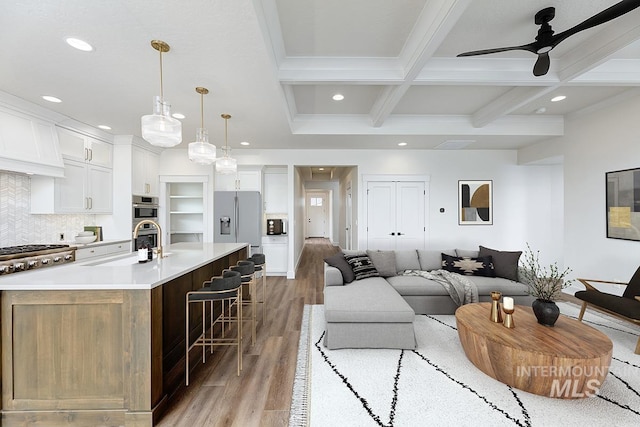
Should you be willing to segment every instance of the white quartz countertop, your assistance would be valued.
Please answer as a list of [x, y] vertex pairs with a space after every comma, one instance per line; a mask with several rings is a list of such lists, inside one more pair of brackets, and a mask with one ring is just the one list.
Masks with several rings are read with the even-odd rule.
[[227, 255], [248, 246], [246, 243], [178, 243], [164, 247], [165, 257], [144, 263], [138, 263], [136, 253], [105, 258], [82, 261], [51, 267], [11, 274], [0, 277], [0, 290], [78, 290], [151, 289]]

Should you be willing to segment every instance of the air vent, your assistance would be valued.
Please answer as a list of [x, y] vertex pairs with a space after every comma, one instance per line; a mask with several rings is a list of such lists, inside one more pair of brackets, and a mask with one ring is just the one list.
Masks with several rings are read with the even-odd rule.
[[474, 140], [447, 140], [435, 147], [435, 149], [446, 150], [456, 150], [464, 148], [473, 143], [477, 141]]

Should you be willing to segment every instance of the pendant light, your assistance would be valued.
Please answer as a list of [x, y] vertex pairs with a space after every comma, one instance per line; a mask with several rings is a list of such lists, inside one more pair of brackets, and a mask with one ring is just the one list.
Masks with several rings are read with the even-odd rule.
[[237, 160], [232, 158], [230, 155], [230, 149], [228, 145], [228, 120], [232, 116], [228, 114], [222, 114], [221, 116], [225, 121], [225, 140], [224, 157], [217, 159], [216, 164], [216, 169], [217, 173], [224, 174], [229, 174], [236, 173], [237, 169]]
[[204, 126], [203, 99], [205, 94], [208, 94], [208, 89], [201, 87], [196, 87], [196, 92], [200, 94], [201, 102], [201, 127], [196, 130], [196, 141], [188, 144], [188, 155], [190, 160], [198, 164], [209, 165], [216, 161], [216, 146], [209, 143], [208, 140], [208, 133]]
[[150, 115], [146, 115], [141, 118], [142, 137], [152, 145], [160, 147], [173, 147], [179, 144], [182, 140], [182, 135], [181, 122], [171, 116], [170, 109], [170, 104], [164, 100], [163, 95], [162, 53], [170, 51], [170, 46], [163, 41], [157, 40], [152, 40], [150, 45], [160, 53], [160, 95], [153, 98], [153, 113]]

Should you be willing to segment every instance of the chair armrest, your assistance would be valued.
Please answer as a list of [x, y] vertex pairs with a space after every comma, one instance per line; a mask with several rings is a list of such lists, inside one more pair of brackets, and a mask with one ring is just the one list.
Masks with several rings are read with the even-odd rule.
[[581, 282], [586, 288], [588, 290], [599, 292], [601, 292], [600, 291], [588, 282], [606, 284], [621, 285], [626, 286], [629, 284], [624, 282], [610, 281], [601, 280], [593, 279], [588, 279], [578, 278], [577, 280]]
[[638, 301], [640, 301], [640, 296], [635, 296], [634, 298]]

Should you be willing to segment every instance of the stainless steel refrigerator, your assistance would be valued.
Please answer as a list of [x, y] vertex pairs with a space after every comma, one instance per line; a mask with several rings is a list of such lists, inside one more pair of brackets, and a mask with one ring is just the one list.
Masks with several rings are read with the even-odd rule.
[[219, 243], [230, 243], [237, 242], [248, 243], [252, 246], [251, 253], [259, 252], [261, 243], [262, 206], [261, 195], [259, 191], [214, 191], [214, 242]]

